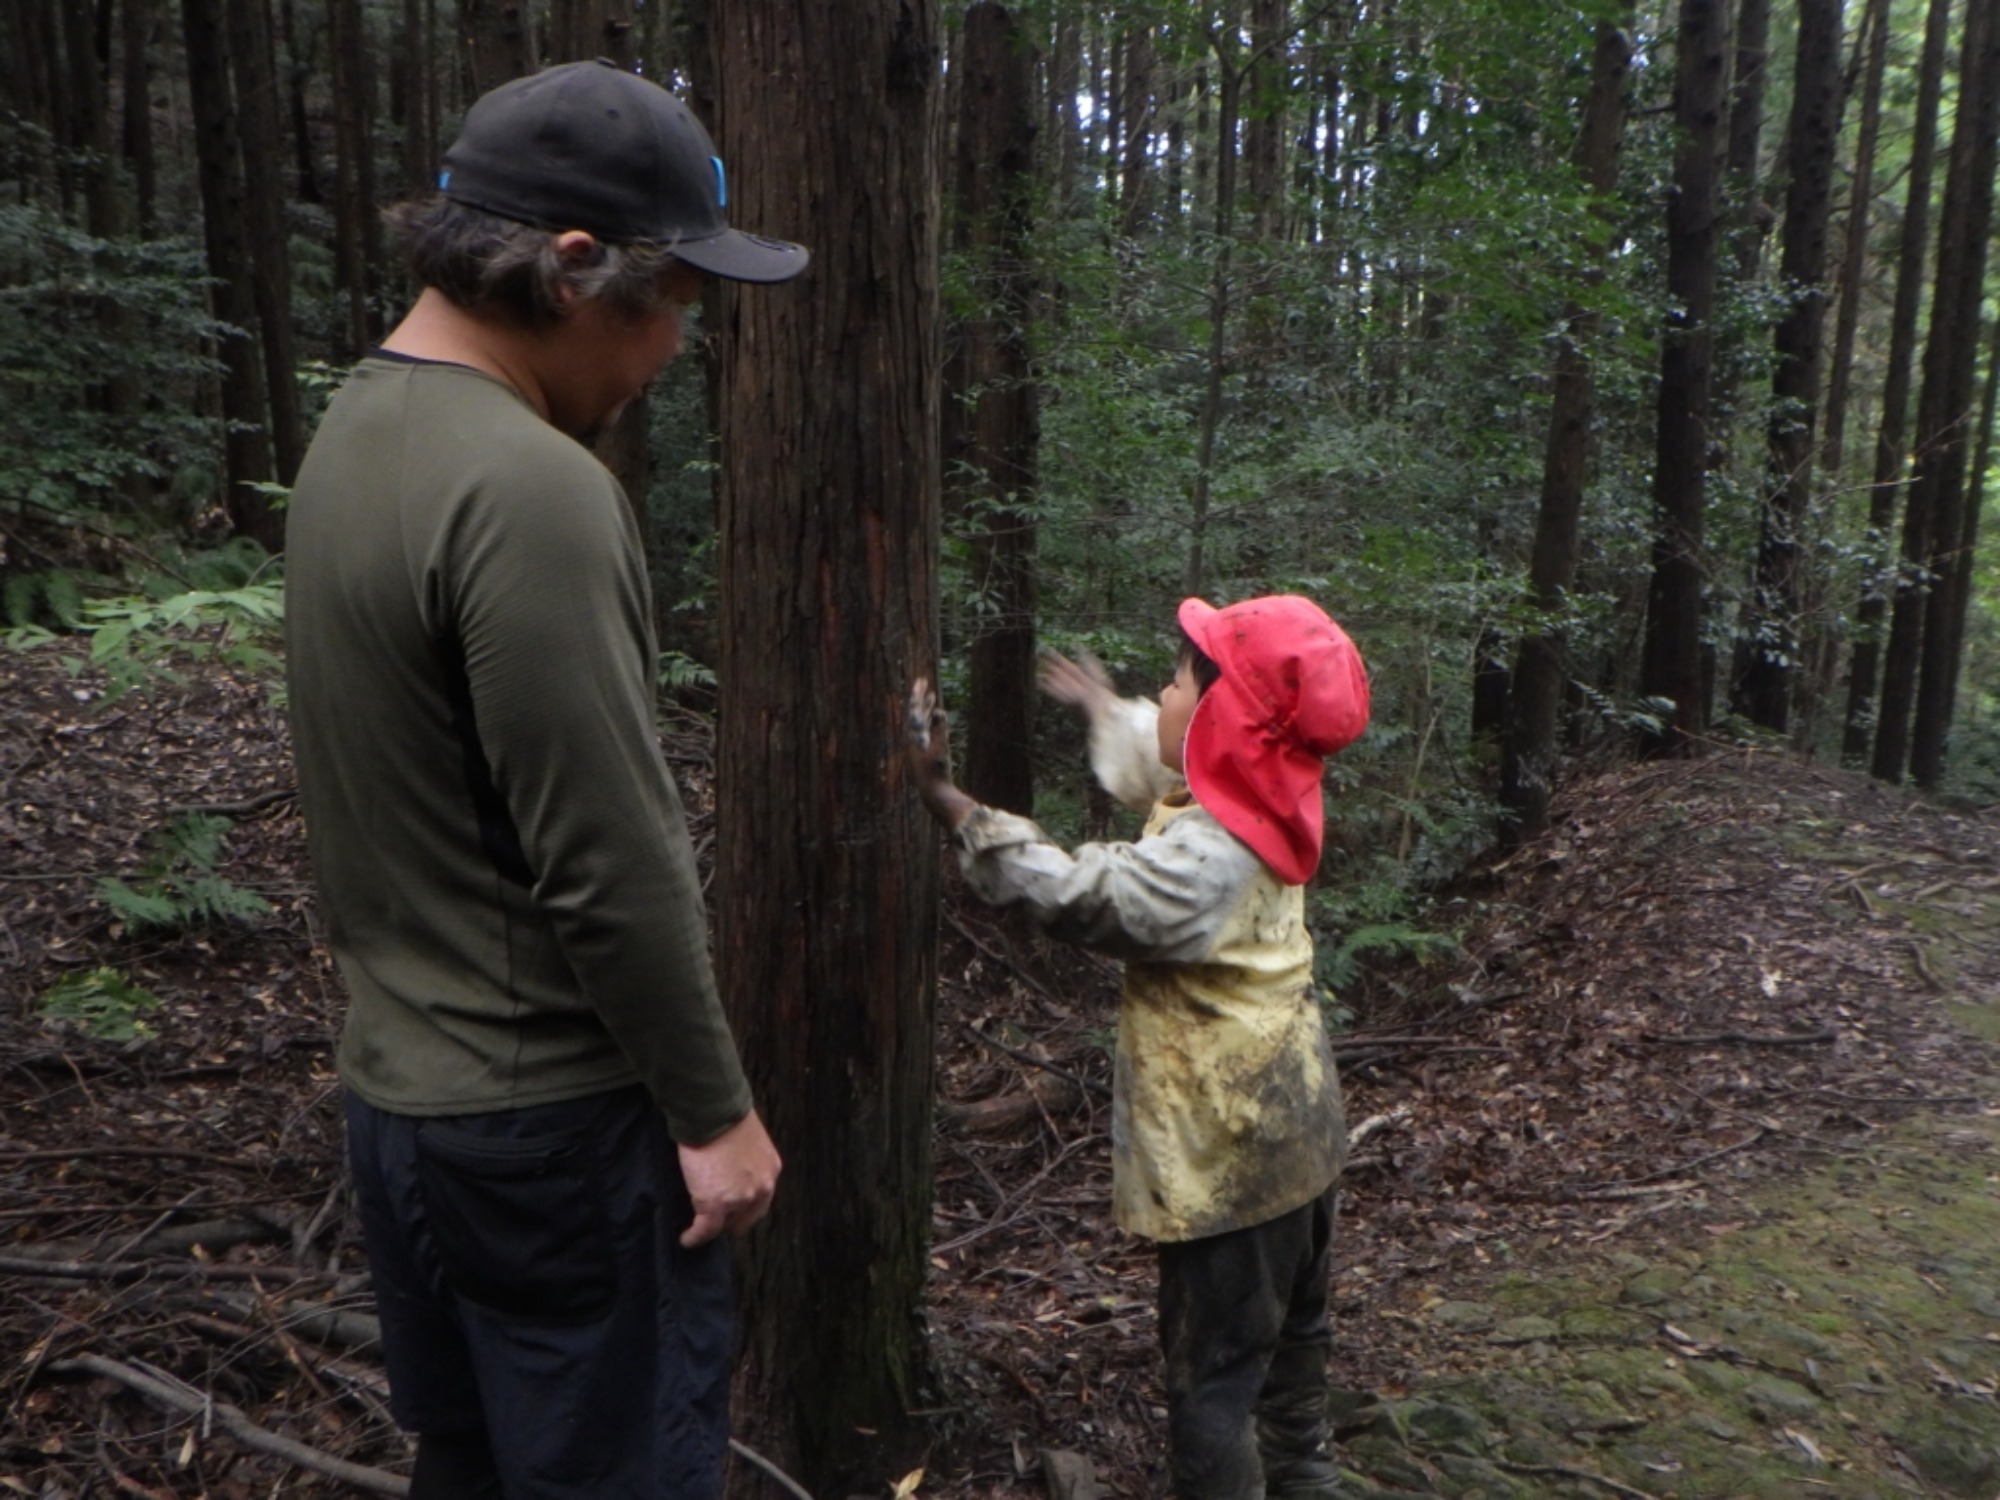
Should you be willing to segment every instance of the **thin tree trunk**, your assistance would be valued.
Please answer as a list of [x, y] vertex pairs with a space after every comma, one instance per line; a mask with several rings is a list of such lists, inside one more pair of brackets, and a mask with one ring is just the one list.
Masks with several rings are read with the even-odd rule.
[[153, 0], [122, 0], [123, 87], [122, 148], [132, 174], [135, 205], [134, 225], [141, 238], [150, 238], [156, 233], [157, 173], [152, 125], [151, 74], [149, 50], [153, 28]]
[[224, 432], [225, 482], [223, 501], [234, 530], [275, 551], [282, 543], [282, 518], [256, 486], [273, 480], [257, 329], [258, 325], [241, 162], [237, 147], [240, 132], [227, 59], [222, 0], [182, 0], [183, 35], [193, 107], [198, 177], [211, 297], [217, 319], [230, 327], [218, 340]]
[[1289, 30], [1289, 0], [1251, 0], [1251, 41], [1258, 54], [1248, 68], [1239, 97], [1239, 109], [1245, 121], [1243, 152], [1248, 172], [1249, 210], [1257, 239], [1270, 241], [1282, 234], [1285, 205], [1284, 149], [1287, 133], [1285, 105], [1287, 72], [1282, 47]]
[[303, 457], [304, 435], [297, 380], [291, 295], [292, 279], [282, 182], [278, 158], [281, 139], [277, 101], [277, 77], [267, 0], [227, 0], [230, 60], [238, 105], [244, 173], [246, 226], [271, 423], [271, 437], [278, 483], [290, 485]]
[[510, 79], [536, 72], [539, 66], [527, 0], [459, 0], [460, 25], [470, 72], [471, 95], [476, 98]]
[[1896, 580], [1894, 529], [1904, 470], [1906, 429], [1929, 238], [1930, 200], [1952, 0], [1930, 0], [1918, 75], [1918, 90], [1898, 247], [1897, 272], [1879, 423], [1875, 445], [1868, 534], [1871, 568], [1857, 608], [1842, 745], [1843, 760], [1854, 766], [1868, 761], [1875, 733], [1879, 666], [1888, 605]]
[[1851, 179], [1823, 433], [1823, 466], [1832, 483], [1841, 483], [1844, 460], [1846, 412], [1850, 391], [1855, 341], [1859, 323], [1860, 295], [1867, 268], [1868, 233], [1872, 219], [1873, 177], [1887, 59], [1891, 0], [1868, 0], [1859, 42], [1865, 53], [1862, 106]]
[[1073, 214], [1078, 202], [1082, 142], [1077, 100], [1081, 79], [1081, 23], [1075, 11], [1064, 6], [1056, 21], [1055, 52], [1049, 69], [1052, 95], [1053, 164], [1055, 171], [1055, 201], [1061, 214]]
[[1202, 594], [1205, 582], [1207, 530], [1213, 489], [1213, 471], [1228, 365], [1227, 331], [1232, 299], [1232, 259], [1237, 162], [1235, 143], [1243, 71], [1217, 47], [1216, 66], [1220, 83], [1215, 138], [1215, 233], [1217, 245], [1208, 298], [1209, 325], [1202, 402], [1198, 416], [1196, 468], [1190, 506], [1189, 542], [1181, 590], [1190, 597]]
[[956, 248], [972, 269], [981, 310], [962, 326], [946, 376], [946, 401], [958, 415], [946, 428], [944, 463], [971, 533], [974, 580], [983, 601], [973, 620], [964, 785], [981, 802], [1029, 815], [1033, 809], [1032, 738], [1035, 717], [1037, 405], [1029, 358], [1035, 288], [1030, 266], [1033, 145], [1032, 53], [1018, 19], [1002, 4], [979, 0], [965, 14], [958, 65], [960, 119], [956, 133]]
[[1734, 27], [1734, 58], [1731, 76], [1725, 156], [1725, 199], [1732, 222], [1736, 260], [1735, 273], [1739, 283], [1756, 279], [1764, 245], [1774, 214], [1762, 200], [1760, 168], [1765, 96], [1768, 80], [1770, 0], [1739, 0]]
[[1673, 705], [1663, 731], [1643, 737], [1652, 754], [1693, 750], [1707, 726], [1702, 665], [1705, 478], [1708, 458], [1719, 203], [1718, 174], [1727, 55], [1724, 0], [1681, 0], [1674, 100], [1677, 135], [1673, 192], [1669, 202], [1667, 290], [1672, 309], [1663, 342], [1657, 413], [1657, 452], [1653, 490], [1655, 537], [1641, 673], [1642, 692]]
[[2000, 405], [2000, 318], [1990, 318], [1991, 330], [1980, 415], [1975, 430], [1976, 446], [1966, 493], [1960, 542], [1951, 581], [1953, 611], [1949, 633], [1954, 655], [1945, 673], [1949, 695], [1946, 707], [1947, 723], [1952, 720], [1961, 673], [1964, 639], [1973, 587], [1973, 577], [1985, 498], [1985, 482], [1993, 461], [1996, 405]]
[[1800, 545], [1811, 502], [1816, 403], [1820, 387], [1827, 250], [1835, 153], [1840, 127], [1841, 0], [1799, 0], [1799, 24], [1788, 142], [1786, 205], [1780, 275], [1789, 306], [1775, 333], [1774, 401], [1769, 434], [1770, 485], [1762, 510], [1748, 668], [1735, 707], [1755, 724], [1781, 733], [1788, 727], [1801, 601]]
[[[1542, 624], [1522, 637], [1512, 676], [1507, 727], [1503, 743], [1500, 800], [1510, 817], [1503, 836], [1511, 843], [1525, 842], [1545, 833], [1557, 760], [1559, 713], [1568, 670], [1566, 631], [1554, 622], [1575, 579], [1594, 396], [1594, 369], [1589, 347], [1598, 327], [1596, 314], [1578, 302], [1568, 308], [1555, 362], [1554, 390], [1530, 572], [1530, 602]], [[1627, 30], [1606, 20], [1596, 28], [1590, 87], [1584, 103], [1574, 158], [1579, 177], [1598, 200], [1606, 202], [1615, 191], [1632, 46]], [[1597, 236], [1585, 279], [1600, 282], [1609, 235]], [[1630, 27], [1634, 0], [1627, 0], [1620, 21]]]
[[[816, 255], [807, 283], [726, 289], [713, 331], [721, 346], [721, 706], [717, 840], [718, 967], [750, 1075], [787, 1170], [768, 1223], [739, 1257], [745, 1343], [736, 1383], [738, 1433], [819, 1495], [845, 1495], [871, 1444], [904, 1441], [926, 1366], [921, 1314], [931, 1213], [931, 1113], [939, 841], [903, 773], [906, 702], [914, 678], [935, 674], [939, 482], [938, 250], [939, 22], [931, 0], [855, 0], [839, 7], [734, 0], [713, 10], [720, 152], [730, 167], [731, 217], [748, 227], [805, 240]], [[763, 1476], [739, 1470], [731, 1493], [765, 1496]]]
[[295, 192], [300, 202], [318, 204], [324, 201], [312, 141], [307, 98], [307, 90], [312, 70], [310, 40], [301, 33], [296, 0], [280, 0], [279, 16], [284, 34], [286, 87], [296, 178]]
[[1150, 162], [1157, 106], [1154, 91], [1154, 60], [1151, 33], [1141, 26], [1127, 31], [1124, 46], [1126, 61], [1123, 90], [1124, 148], [1121, 166], [1121, 231], [1128, 239], [1138, 233], [1152, 207]]

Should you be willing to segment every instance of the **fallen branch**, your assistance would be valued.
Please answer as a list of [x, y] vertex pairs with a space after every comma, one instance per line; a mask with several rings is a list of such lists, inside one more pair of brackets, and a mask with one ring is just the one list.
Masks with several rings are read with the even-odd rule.
[[270, 790], [238, 802], [175, 805], [169, 808], [170, 813], [177, 815], [200, 813], [228, 816], [247, 816], [282, 802], [293, 800], [297, 797], [296, 788], [286, 787]]
[[0, 1256], [0, 1273], [53, 1279], [128, 1280], [159, 1274], [194, 1276], [231, 1280], [261, 1279], [291, 1283], [323, 1279], [322, 1273], [291, 1267], [202, 1262], [193, 1259], [104, 1262], [44, 1260], [25, 1256]]
[[1496, 1458], [1491, 1460], [1496, 1467], [1506, 1472], [1528, 1476], [1568, 1478], [1599, 1485], [1616, 1494], [1642, 1500], [1657, 1500], [1650, 1493], [1628, 1485], [1592, 1470], [1565, 1464], [1524, 1464]]
[[759, 1469], [799, 1500], [815, 1500], [811, 1493], [769, 1459], [735, 1438], [729, 1438], [728, 1445], [732, 1451]]
[[[1348, 1132], [1347, 1143], [1349, 1153], [1353, 1152], [1372, 1135], [1389, 1128], [1406, 1122], [1414, 1112], [1412, 1106], [1404, 1105], [1366, 1118], [1358, 1123]], [[1356, 1164], [1350, 1159], [1350, 1166]]]
[[1016, 1060], [1046, 1072], [1073, 1085], [1081, 1091], [1093, 1092], [1102, 1097], [1110, 1097], [1112, 1091], [1108, 1086], [1065, 1070], [1022, 1049], [1016, 1048], [989, 1035], [970, 1023], [961, 1023], [961, 1029], [976, 1040]]
[[213, 1424], [245, 1446], [373, 1493], [397, 1497], [409, 1496], [409, 1480], [384, 1470], [353, 1463], [263, 1428], [250, 1420], [240, 1409], [180, 1381], [149, 1374], [103, 1356], [85, 1354], [51, 1363], [47, 1368], [55, 1372], [97, 1375], [114, 1381], [167, 1408]]
[[1760, 1034], [1732, 1030], [1713, 1034], [1680, 1034], [1641, 1032], [1640, 1040], [1648, 1043], [1668, 1045], [1705, 1046], [1732, 1044], [1763, 1046], [1794, 1046], [1830, 1043], [1839, 1039], [1835, 1028], [1826, 1027], [1810, 1031], [1800, 1031], [1777, 1034]]

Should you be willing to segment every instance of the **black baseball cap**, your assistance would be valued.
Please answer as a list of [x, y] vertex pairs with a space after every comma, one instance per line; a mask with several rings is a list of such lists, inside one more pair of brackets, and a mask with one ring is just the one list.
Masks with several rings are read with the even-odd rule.
[[458, 138], [444, 155], [438, 188], [452, 201], [508, 219], [558, 230], [580, 228], [612, 244], [642, 242], [666, 245], [685, 263], [725, 279], [764, 284], [789, 280], [805, 270], [811, 255], [803, 246], [736, 231], [727, 223], [727, 177], [707, 130], [673, 93], [606, 60], [560, 65], [497, 87], [472, 103]]

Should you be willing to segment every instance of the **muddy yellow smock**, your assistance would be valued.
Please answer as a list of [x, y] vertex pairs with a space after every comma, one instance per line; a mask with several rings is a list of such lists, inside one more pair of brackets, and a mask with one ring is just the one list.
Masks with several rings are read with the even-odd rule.
[[1023, 906], [1055, 936], [1123, 958], [1126, 966], [1118, 1029], [1112, 1123], [1115, 1215], [1123, 1229], [1161, 1242], [1197, 1239], [1266, 1222], [1316, 1198], [1338, 1177], [1346, 1142], [1341, 1091], [1312, 981], [1312, 940], [1304, 922], [1303, 888], [1285, 885], [1250, 849], [1192, 800], [1184, 785], [1157, 760], [1156, 705], [1127, 700], [1093, 722], [1091, 756], [1098, 779], [1122, 802], [1152, 809], [1141, 839], [1130, 843], [1090, 843], [1066, 853], [1028, 819], [982, 806], [958, 831], [961, 868], [978, 896], [994, 904]]

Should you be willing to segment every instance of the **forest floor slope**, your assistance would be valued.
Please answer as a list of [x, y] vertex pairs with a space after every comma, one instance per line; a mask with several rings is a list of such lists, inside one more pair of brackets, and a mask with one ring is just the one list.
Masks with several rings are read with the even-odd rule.
[[[1356, 1495], [2000, 1495], [2000, 816], [1948, 810], [1782, 756], [1727, 751], [1698, 762], [1617, 769], [1564, 791], [1557, 834], [1461, 889], [1462, 959], [1372, 974], [1344, 1000], [1357, 1019], [1339, 1046], [1359, 1140], [1344, 1199], [1335, 1282], [1337, 1412]], [[341, 1189], [337, 1088], [329, 1065], [339, 990], [316, 937], [282, 720], [255, 686], [208, 674], [105, 705], [47, 649], [0, 660], [0, 1427], [0, 1487], [35, 1496], [354, 1494], [355, 1466], [407, 1473], [405, 1446], [386, 1420], [358, 1248]], [[921, 1494], [1165, 1494], [1150, 1252], [1110, 1225], [1106, 1090], [1117, 973], [954, 896], [944, 931], [932, 1321], [937, 1435]], [[100, 877], [200, 873], [148, 835], [193, 811], [232, 819], [214, 874], [268, 902], [265, 916], [139, 931], [103, 898]], [[147, 1041], [107, 1042], [44, 1016], [40, 998], [103, 971], [158, 996]], [[690, 719], [665, 738], [702, 839], [712, 785], [706, 733]]]

